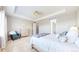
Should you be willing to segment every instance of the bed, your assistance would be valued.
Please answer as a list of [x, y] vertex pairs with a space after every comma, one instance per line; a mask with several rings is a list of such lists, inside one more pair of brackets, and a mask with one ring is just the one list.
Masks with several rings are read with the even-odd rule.
[[[51, 34], [44, 36], [40, 37], [32, 36], [31, 41], [30, 40], [31, 47], [35, 48], [37, 51], [44, 52], [79, 52], [79, 37], [76, 36], [78, 36], [78, 32], [74, 30], [70, 30], [65, 36], [60, 36], [60, 38], [58, 38], [57, 34], [55, 34], [51, 35]], [[67, 41], [66, 42], [66, 40], [67, 40]]]
[[37, 51], [48, 51], [49, 46], [49, 42], [52, 38], [51, 37], [49, 38], [50, 35], [48, 35], [46, 36], [40, 37], [40, 38], [33, 36], [32, 36], [31, 40], [31, 44], [33, 48], [37, 49]]
[[55, 51], [60, 52], [67, 52], [70, 51], [68, 52], [72, 51], [74, 52], [74, 51], [77, 52], [75, 51], [79, 51], [79, 47], [78, 47], [74, 44], [61, 42], [56, 40], [51, 40], [53, 39], [48, 38], [48, 36], [44, 36], [46, 37], [36, 38], [38, 37], [32, 37], [31, 39], [31, 43], [32, 47], [36, 49], [37, 51], [46, 52], [57, 52]]

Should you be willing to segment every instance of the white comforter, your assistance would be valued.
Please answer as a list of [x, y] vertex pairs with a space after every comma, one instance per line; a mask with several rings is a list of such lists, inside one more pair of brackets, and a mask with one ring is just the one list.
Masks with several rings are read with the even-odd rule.
[[67, 52], [73, 51], [72, 52], [76, 51], [74, 52], [79, 51], [79, 48], [74, 44], [67, 43], [63, 42], [59, 42], [55, 37], [54, 35], [52, 36], [53, 35], [49, 35], [42, 37], [38, 38], [33, 36], [31, 39], [30, 43], [35, 45], [44, 51], [55, 52], [55, 51], [60, 52], [64, 52], [62, 51]]

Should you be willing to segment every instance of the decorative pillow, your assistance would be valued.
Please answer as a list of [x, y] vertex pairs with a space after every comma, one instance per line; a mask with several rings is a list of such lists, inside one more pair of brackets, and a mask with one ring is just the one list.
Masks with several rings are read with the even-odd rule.
[[60, 32], [60, 36], [65, 36], [67, 33], [67, 31], [65, 31], [61, 33]]
[[77, 27], [74, 27], [70, 29], [66, 36], [68, 40], [69, 43], [74, 43], [75, 41], [78, 37], [78, 31]]
[[66, 37], [67, 31], [64, 31], [64, 32], [57, 34], [56, 37], [58, 41], [65, 42], [67, 40]]
[[66, 40], [67, 40], [65, 36], [60, 36], [58, 40], [61, 42], [66, 42]]
[[56, 35], [57, 40], [60, 36], [59, 34], [56, 34]]

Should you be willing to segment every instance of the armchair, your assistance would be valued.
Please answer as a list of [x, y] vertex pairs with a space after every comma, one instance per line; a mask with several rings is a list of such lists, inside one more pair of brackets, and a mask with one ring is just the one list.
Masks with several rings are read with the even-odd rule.
[[20, 38], [21, 36], [21, 34], [15, 31], [13, 32], [14, 33], [10, 32], [10, 36], [12, 40], [15, 40]]

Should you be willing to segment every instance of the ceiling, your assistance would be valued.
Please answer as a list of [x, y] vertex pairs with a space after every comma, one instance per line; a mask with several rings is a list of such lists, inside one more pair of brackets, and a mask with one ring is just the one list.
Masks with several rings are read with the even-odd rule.
[[[23, 18], [26, 19], [34, 21], [37, 21], [38, 19], [46, 16], [57, 12], [65, 9], [67, 13], [68, 12], [73, 12], [77, 10], [79, 8], [75, 6], [76, 7], [70, 6], [71, 7], [65, 6], [7, 6], [6, 9], [7, 14], [10, 15]], [[35, 10], [36, 11], [40, 12], [39, 13], [36, 17], [34, 14]]]

